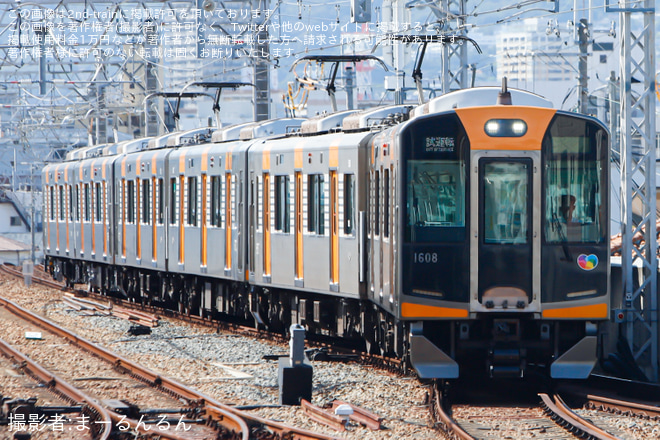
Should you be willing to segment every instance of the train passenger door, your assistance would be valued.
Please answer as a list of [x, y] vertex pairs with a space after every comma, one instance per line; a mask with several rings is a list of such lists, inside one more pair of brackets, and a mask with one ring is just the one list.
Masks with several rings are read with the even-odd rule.
[[520, 310], [529, 308], [538, 295], [534, 286], [538, 286], [539, 264], [534, 263], [539, 257], [537, 223], [539, 200], [532, 196], [539, 192], [538, 157], [494, 157], [490, 155], [476, 156], [478, 165], [474, 168], [472, 202], [472, 230], [479, 232], [471, 235], [472, 269], [478, 273], [476, 280], [472, 280], [471, 310], [476, 311], [513, 309]]

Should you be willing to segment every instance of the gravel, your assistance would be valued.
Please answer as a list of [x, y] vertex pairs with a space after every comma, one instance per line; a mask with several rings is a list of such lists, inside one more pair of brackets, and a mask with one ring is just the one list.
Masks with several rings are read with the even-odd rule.
[[334, 399], [343, 400], [371, 411], [384, 418], [384, 430], [372, 431], [351, 422], [346, 432], [339, 432], [312, 421], [303, 414], [299, 406], [278, 406], [279, 394], [277, 361], [262, 359], [266, 355], [288, 354], [288, 344], [277, 344], [237, 335], [217, 333], [212, 329], [178, 322], [170, 319], [161, 319], [150, 335], [131, 336], [128, 332], [132, 324], [125, 320], [103, 316], [88, 316], [72, 309], [62, 302], [62, 292], [35, 285], [26, 290], [20, 281], [4, 279], [0, 284], [4, 297], [45, 316], [65, 327], [74, 329], [79, 335], [98, 343], [158, 373], [175, 379], [229, 405], [257, 407], [250, 412], [268, 418], [338, 437], [352, 439], [437, 439], [439, 434], [431, 425], [426, 399], [426, 388], [413, 378], [396, 376], [387, 372], [354, 363], [343, 363], [314, 361], [312, 403], [321, 406], [330, 405]]

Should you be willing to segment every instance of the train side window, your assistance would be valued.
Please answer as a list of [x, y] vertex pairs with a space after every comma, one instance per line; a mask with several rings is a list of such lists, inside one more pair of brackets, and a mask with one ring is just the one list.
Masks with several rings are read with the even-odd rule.
[[133, 224], [135, 220], [135, 182], [131, 180], [127, 181], [127, 223]]
[[222, 228], [222, 211], [221, 207], [222, 187], [222, 182], [223, 180], [221, 176], [211, 176], [211, 226]]
[[89, 184], [85, 184], [84, 187], [84, 221], [89, 222], [91, 218], [91, 197]]
[[177, 178], [172, 178], [170, 182], [170, 225], [177, 225], [177, 194], [178, 196], [177, 187]]
[[345, 174], [344, 177], [344, 235], [353, 235], [354, 231], [354, 174]]
[[150, 204], [151, 196], [150, 179], [142, 179], [142, 211], [141, 220], [142, 224], [146, 224], [147, 225], [151, 223], [151, 213]]
[[53, 221], [55, 220], [55, 211], [54, 213], [55, 206], [55, 202], [54, 197], [55, 199], [54, 187], [50, 186], [50, 204], [49, 208], [50, 214], [50, 220]]
[[290, 233], [290, 205], [289, 176], [275, 176], [275, 230], [286, 233]]
[[59, 218], [62, 222], [63, 221], [65, 217], [63, 216], [65, 215], [64, 208], [65, 204], [64, 197], [64, 188], [63, 186], [59, 186]]
[[314, 232], [320, 235], [324, 235], [325, 218], [324, 205], [324, 176], [321, 174], [310, 174], [308, 177], [308, 232]]
[[189, 177], [188, 180], [188, 225], [193, 226], [197, 226], [197, 210], [198, 198], [197, 177]]
[[157, 179], [158, 195], [158, 201], [157, 199], [158, 207], [157, 220], [157, 224], [162, 225], [164, 222], [164, 182], [162, 178]]

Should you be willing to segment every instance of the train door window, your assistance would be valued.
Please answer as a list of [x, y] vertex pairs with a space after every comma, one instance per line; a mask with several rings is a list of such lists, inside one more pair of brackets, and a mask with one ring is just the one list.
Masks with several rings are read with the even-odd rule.
[[58, 187], [59, 191], [59, 218], [62, 222], [64, 219], [64, 214], [65, 216], [64, 208], [65, 204], [64, 197], [64, 189], [63, 185]]
[[127, 223], [133, 224], [135, 220], [135, 183], [132, 179], [127, 182]]
[[103, 202], [101, 192], [101, 184], [96, 182], [95, 187], [95, 203], [96, 201], [95, 210], [95, 220], [97, 223], [101, 222], [102, 218], [102, 211], [104, 203]]
[[80, 199], [80, 189], [78, 185], [75, 185], [74, 190], [75, 198], [74, 202], [75, 208], [74, 210], [75, 214], [75, 220], [78, 221], [80, 220], [80, 210], [79, 212], [80, 205], [78, 202]]
[[482, 180], [484, 204], [484, 242], [491, 244], [524, 244], [528, 242], [528, 203], [529, 165], [524, 162], [490, 162], [483, 165], [483, 176]]
[[84, 184], [84, 221], [89, 222], [91, 217], [91, 196], [90, 191], [89, 184]]
[[290, 201], [289, 176], [275, 176], [275, 230], [286, 233], [290, 233]]
[[54, 213], [55, 205], [55, 199], [54, 201], [55, 196], [54, 187], [51, 186], [49, 189], [50, 189], [50, 205], [49, 203], [50, 220], [53, 221], [55, 220], [55, 211]]
[[197, 177], [188, 177], [188, 225], [193, 226], [197, 226], [197, 222], [198, 214], [197, 212], [198, 198]]
[[318, 235], [324, 235], [325, 218], [324, 203], [324, 175], [320, 174], [310, 174], [308, 177], [308, 232], [316, 233]]
[[390, 211], [389, 213], [390, 205], [390, 172], [388, 168], [384, 170], [383, 178], [384, 182], [383, 183], [383, 207], [384, 205], [383, 214], [383, 234], [385, 238], [389, 237], [389, 231], [390, 227], [389, 223], [390, 219]]
[[[231, 174], [231, 199], [233, 206], [231, 212], [231, 223], [233, 228], [237, 228], [237, 222], [236, 211], [238, 210], [239, 198], [236, 193], [236, 180], [237, 178], [235, 174]], [[238, 193], [242, 195], [242, 191]]]
[[141, 199], [142, 205], [142, 209], [141, 222], [146, 225], [150, 224], [151, 211], [150, 206], [151, 194], [150, 179], [142, 179], [142, 195]]
[[256, 176], [257, 190], [257, 197], [256, 206], [257, 214], [256, 212], [257, 218], [257, 230], [260, 231], [262, 230], [263, 220], [263, 209], [262, 211], [263, 205], [262, 201], [263, 195], [263, 182], [261, 176]]
[[106, 182], [104, 181], [102, 185], [102, 221], [105, 225], [107, 222], [107, 191]]
[[158, 199], [157, 201], [158, 205], [157, 220], [157, 224], [162, 225], [164, 222], [164, 182], [162, 178], [157, 179], [158, 195]]
[[354, 231], [354, 174], [345, 174], [344, 177], [344, 235], [353, 235]]
[[69, 221], [73, 221], [74, 217], [74, 213], [73, 194], [73, 190], [71, 185], [68, 185], [68, 201]]
[[380, 218], [381, 220], [380, 211], [380, 171], [375, 171], [374, 190], [374, 232], [376, 236], [380, 236]]
[[170, 225], [177, 225], [177, 201], [178, 197], [177, 184], [177, 178], [172, 178], [170, 182]]
[[222, 228], [222, 209], [221, 205], [222, 189], [222, 183], [223, 179], [219, 176], [211, 176], [211, 207], [210, 211], [211, 219], [211, 226]]

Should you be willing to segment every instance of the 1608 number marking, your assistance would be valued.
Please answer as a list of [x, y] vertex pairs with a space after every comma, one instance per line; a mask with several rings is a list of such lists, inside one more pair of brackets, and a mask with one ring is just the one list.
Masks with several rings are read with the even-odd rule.
[[424, 264], [431, 263], [437, 263], [438, 261], [438, 254], [436, 253], [431, 253], [418, 252], [414, 253], [414, 263], [420, 263]]

